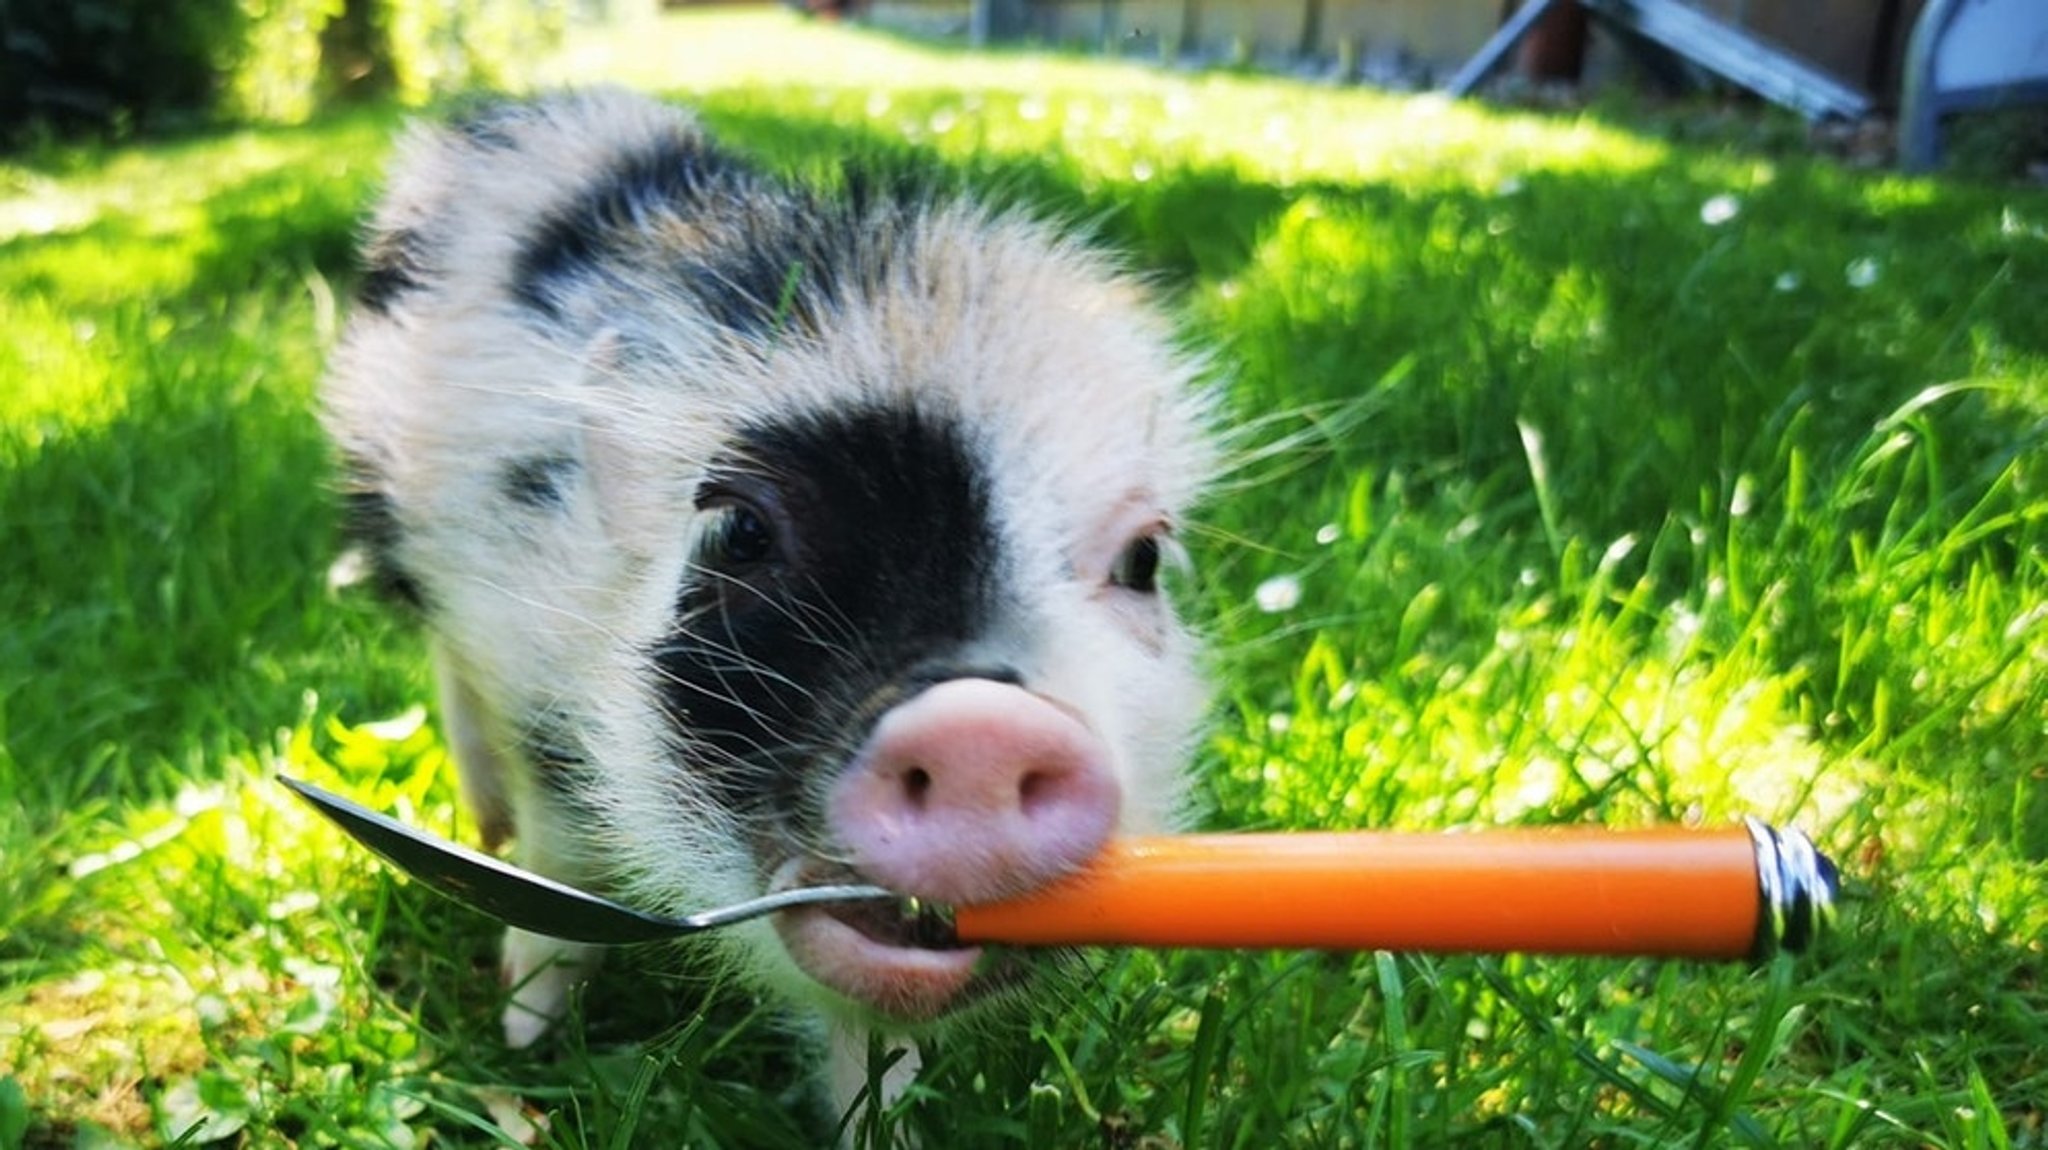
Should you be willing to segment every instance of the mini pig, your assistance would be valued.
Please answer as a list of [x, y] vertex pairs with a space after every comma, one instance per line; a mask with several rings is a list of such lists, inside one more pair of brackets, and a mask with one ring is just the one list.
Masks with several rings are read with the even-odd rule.
[[[852, 176], [830, 189], [773, 180], [710, 140], [688, 112], [618, 90], [595, 90], [492, 106], [403, 140], [366, 238], [361, 289], [324, 385], [325, 417], [341, 456], [348, 523], [381, 589], [417, 610], [432, 636], [444, 728], [483, 837], [529, 868], [670, 915], [793, 886], [859, 880], [946, 905], [1026, 893], [1079, 867], [1112, 835], [1171, 827], [1184, 790], [1178, 774], [1203, 702], [1193, 643], [1160, 594], [1159, 573], [1215, 457], [1198, 369], [1129, 277], [1056, 227], [927, 190], [902, 192]], [[1024, 960], [926, 941], [897, 908], [871, 903], [796, 910], [697, 940], [819, 1021], [840, 1106], [862, 1086], [868, 1034], [912, 1035], [1021, 986]], [[588, 948], [512, 929], [503, 940], [507, 1040], [529, 1044], [556, 1018], [595, 957]]]

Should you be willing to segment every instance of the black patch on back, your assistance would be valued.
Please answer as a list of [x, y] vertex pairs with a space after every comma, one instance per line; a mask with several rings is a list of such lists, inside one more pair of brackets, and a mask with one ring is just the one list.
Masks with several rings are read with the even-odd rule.
[[583, 193], [565, 207], [549, 215], [522, 243], [514, 263], [512, 292], [517, 302], [549, 319], [560, 319], [559, 293], [572, 281], [595, 273], [608, 258], [621, 258], [627, 247], [626, 240], [641, 231], [651, 216], [665, 211], [687, 216], [709, 195], [712, 184], [734, 178], [738, 165], [698, 136], [677, 132], [639, 150], [622, 155], [594, 176]]
[[796, 228], [786, 221], [776, 221], [744, 234], [739, 245], [707, 253], [704, 259], [679, 265], [676, 272], [705, 311], [721, 326], [752, 336], [767, 336], [784, 330], [817, 331], [821, 306], [839, 303], [832, 253], [821, 232]]
[[[617, 159], [594, 177], [580, 197], [545, 219], [525, 240], [515, 261], [512, 294], [519, 303], [548, 321], [562, 320], [565, 289], [626, 265], [685, 291], [716, 324], [757, 339], [785, 331], [816, 333], [851, 291], [876, 291], [899, 264], [910, 222], [931, 198], [927, 185], [900, 175], [871, 177], [849, 174], [839, 195], [775, 183], [698, 136], [678, 134]], [[646, 238], [662, 216], [695, 223], [702, 247], [648, 246]]]
[[364, 268], [356, 289], [356, 301], [361, 308], [378, 315], [386, 315], [401, 297], [423, 287], [428, 274], [423, 240], [417, 232], [408, 228], [398, 228], [372, 235], [363, 248]]
[[736, 809], [774, 802], [806, 787], [803, 757], [824, 745], [845, 745], [862, 701], [884, 686], [955, 659], [960, 649], [985, 630], [993, 614], [1005, 560], [981, 458], [957, 418], [901, 406], [877, 406], [849, 411], [812, 414], [744, 429], [724, 464], [729, 471], [774, 485], [788, 542], [778, 560], [741, 572], [698, 572], [681, 591], [678, 631], [654, 653], [674, 720], [687, 735], [716, 752], [703, 767]]

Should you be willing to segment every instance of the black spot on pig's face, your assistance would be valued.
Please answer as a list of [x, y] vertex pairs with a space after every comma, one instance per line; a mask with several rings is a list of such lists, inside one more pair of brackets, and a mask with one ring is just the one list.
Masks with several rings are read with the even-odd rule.
[[708, 761], [695, 764], [735, 808], [798, 818], [791, 801], [817, 778], [819, 754], [859, 740], [863, 701], [894, 681], [956, 654], [986, 628], [994, 609], [1004, 561], [984, 467], [969, 436], [954, 417], [908, 407], [876, 406], [847, 411], [804, 414], [747, 428], [698, 490], [695, 502], [707, 520], [679, 597], [677, 627], [655, 653], [672, 719]]
[[515, 459], [504, 466], [500, 476], [500, 487], [507, 499], [520, 506], [538, 510], [559, 509], [566, 505], [564, 486], [573, 479], [577, 466], [575, 459], [562, 455], [545, 455]]

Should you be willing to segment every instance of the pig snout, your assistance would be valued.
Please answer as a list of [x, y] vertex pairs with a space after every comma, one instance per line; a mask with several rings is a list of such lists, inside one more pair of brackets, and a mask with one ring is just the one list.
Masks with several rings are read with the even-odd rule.
[[984, 679], [962, 677], [930, 687], [884, 714], [830, 798], [829, 816], [856, 869], [869, 879], [909, 895], [949, 903], [985, 902], [1026, 892], [1074, 870], [1094, 855], [1117, 826], [1121, 794], [1106, 745], [1077, 715], [1021, 687]]

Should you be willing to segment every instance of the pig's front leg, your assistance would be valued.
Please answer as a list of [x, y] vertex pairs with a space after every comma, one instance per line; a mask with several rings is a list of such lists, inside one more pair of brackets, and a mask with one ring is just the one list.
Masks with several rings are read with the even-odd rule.
[[600, 948], [553, 938], [510, 927], [503, 937], [501, 952], [501, 978], [512, 993], [501, 1019], [507, 1045], [516, 1049], [530, 1046], [567, 1012], [569, 997], [576, 986], [588, 980], [599, 964]]
[[[473, 678], [445, 645], [436, 644], [434, 654], [444, 725], [459, 771], [465, 799], [478, 821], [486, 849], [497, 849], [508, 838], [515, 838], [515, 855], [522, 868], [572, 882], [580, 867], [559, 845], [571, 841], [545, 799], [537, 795], [534, 767], [509, 750], [504, 725]], [[572, 990], [591, 975], [599, 962], [599, 949], [510, 927], [503, 937], [500, 953], [500, 978], [512, 994], [501, 1018], [506, 1041], [513, 1048], [529, 1047], [565, 1013]]]
[[[521, 1049], [532, 1044], [566, 1013], [571, 992], [593, 974], [599, 965], [604, 948], [555, 938], [516, 928], [507, 928], [501, 946], [501, 978], [512, 994], [501, 1018], [507, 1045]], [[545, 802], [521, 803], [516, 853], [521, 867], [580, 886], [583, 866], [559, 845], [572, 842], [555, 824], [554, 814]]]

